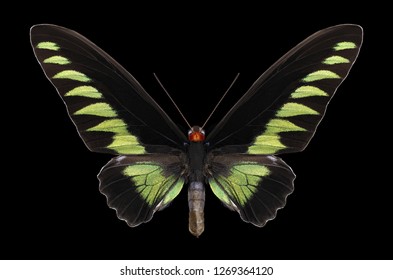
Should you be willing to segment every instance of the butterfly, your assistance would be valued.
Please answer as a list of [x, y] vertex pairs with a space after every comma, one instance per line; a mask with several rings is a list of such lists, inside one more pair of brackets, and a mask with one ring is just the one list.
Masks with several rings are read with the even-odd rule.
[[293, 192], [295, 175], [290, 167], [276, 155], [302, 151], [309, 143], [325, 113], [327, 105], [339, 86], [347, 76], [359, 53], [362, 44], [363, 30], [359, 25], [345, 24], [326, 28], [310, 36], [287, 53], [263, 73], [222, 119], [212, 128], [205, 129], [199, 126], [190, 127], [188, 134], [180, 129], [144, 89], [132, 75], [110, 56], [85, 37], [67, 28], [46, 24], [32, 26], [30, 33], [31, 41], [34, 53], [46, 76], [55, 87], [66, 106], [69, 115], [88, 150], [116, 155], [103, 167], [98, 175], [100, 192], [106, 196], [109, 207], [115, 209], [119, 219], [126, 221], [129, 226], [134, 227], [151, 220], [155, 212], [164, 209], [177, 197], [184, 185], [188, 185], [189, 231], [195, 236], [200, 236], [204, 230], [205, 187], [209, 186], [216, 197], [228, 208], [238, 212], [242, 220], [260, 227], [276, 217], [277, 211], [285, 206], [287, 196]]

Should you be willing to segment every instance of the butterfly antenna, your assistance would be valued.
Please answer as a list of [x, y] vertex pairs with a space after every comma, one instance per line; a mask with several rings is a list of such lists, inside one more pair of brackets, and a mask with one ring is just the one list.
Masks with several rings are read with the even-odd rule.
[[226, 91], [216, 105], [206, 120], [202, 127], [202, 129], [204, 128], [207, 123], [218, 107], [221, 103], [224, 98], [227, 94], [238, 78], [240, 74], [241, 73], [237, 73], [236, 77], [234, 79]]
[[192, 129], [191, 125], [189, 123], [177, 105], [168, 92], [160, 81], [156, 74], [154, 72], [153, 74], [154, 76], [157, 81], [166, 94], [173, 104], [179, 113], [190, 129]]

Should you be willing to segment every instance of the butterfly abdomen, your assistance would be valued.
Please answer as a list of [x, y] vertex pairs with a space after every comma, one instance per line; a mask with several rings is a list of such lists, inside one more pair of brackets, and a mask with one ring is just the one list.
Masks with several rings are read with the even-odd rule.
[[189, 230], [194, 236], [199, 237], [203, 233], [204, 229], [204, 216], [205, 194], [205, 188], [203, 182], [191, 182], [189, 186], [188, 192], [189, 214]]
[[189, 178], [188, 200], [189, 208], [189, 230], [195, 237], [201, 235], [204, 230], [204, 214], [205, 196], [204, 177], [203, 170], [206, 152], [203, 142], [193, 142], [191, 141], [188, 147], [189, 163], [189, 171], [190, 169]]

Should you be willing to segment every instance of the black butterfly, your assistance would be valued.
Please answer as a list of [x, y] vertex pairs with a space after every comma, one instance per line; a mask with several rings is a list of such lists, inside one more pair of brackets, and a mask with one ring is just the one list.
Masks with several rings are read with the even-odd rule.
[[92, 151], [118, 155], [102, 168], [99, 174], [100, 190], [107, 198], [109, 207], [115, 209], [118, 217], [133, 227], [150, 220], [156, 211], [164, 209], [180, 192], [184, 184], [188, 184], [189, 220], [189, 231], [197, 237], [204, 231], [204, 219], [205, 185], [210, 185], [213, 192], [227, 207], [238, 212], [243, 220], [261, 227], [276, 216], [276, 212], [285, 205], [287, 196], [293, 191], [294, 174], [291, 169], [277, 154], [301, 151], [307, 146], [324, 114], [328, 103], [338, 87], [346, 77], [356, 59], [362, 43], [363, 32], [361, 26], [346, 24], [331, 27], [317, 32], [292, 49], [262, 74], [250, 88], [216, 126], [205, 131], [199, 126], [193, 126], [186, 136], [133, 77], [116, 61], [90, 41], [74, 31], [54, 25], [36, 25], [31, 28], [31, 42], [36, 56], [47, 77], [53, 84], [66, 105], [69, 114], [86, 146]]

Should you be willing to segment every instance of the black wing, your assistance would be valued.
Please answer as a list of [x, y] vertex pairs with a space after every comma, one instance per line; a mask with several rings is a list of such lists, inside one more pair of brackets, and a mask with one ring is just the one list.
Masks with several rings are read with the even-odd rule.
[[169, 146], [176, 148], [181, 147], [182, 143], [187, 140], [185, 136], [169, 117], [147, 93], [129, 72], [106, 53], [86, 38], [74, 31], [56, 25], [36, 25], [31, 28], [31, 43], [36, 56], [47, 77], [52, 83], [65, 103], [69, 114], [86, 146], [92, 151], [119, 154], [142, 154], [148, 152], [160, 152], [167, 151]]
[[259, 78], [211, 132], [207, 129], [207, 140], [212, 148], [219, 148], [226, 145], [223, 149], [227, 152], [238, 152], [262, 155], [301, 151], [307, 146], [324, 114], [328, 103], [341, 83], [346, 77], [357, 57], [362, 43], [363, 32], [360, 26], [347, 24], [335, 26], [319, 31], [306, 39], [286, 54], [274, 64], [263, 74]]

